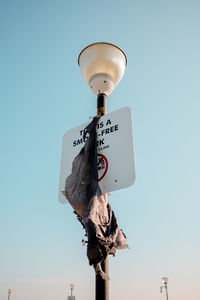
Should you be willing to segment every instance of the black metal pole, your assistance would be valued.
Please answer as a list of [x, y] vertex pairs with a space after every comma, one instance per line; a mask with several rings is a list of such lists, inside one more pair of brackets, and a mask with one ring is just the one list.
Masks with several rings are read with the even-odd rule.
[[[96, 300], [109, 300], [109, 279], [104, 280], [100, 275], [96, 275]], [[98, 116], [102, 116], [106, 114], [107, 112], [107, 96], [104, 94], [99, 94], [97, 97], [97, 114]], [[101, 264], [102, 269], [109, 278], [109, 263], [108, 256]]]
[[104, 94], [102, 93], [98, 95], [97, 98], [97, 114], [98, 116], [102, 116], [106, 114], [107, 112], [107, 96]]
[[168, 293], [167, 284], [165, 284], [166, 294], [166, 300], [168, 300]]

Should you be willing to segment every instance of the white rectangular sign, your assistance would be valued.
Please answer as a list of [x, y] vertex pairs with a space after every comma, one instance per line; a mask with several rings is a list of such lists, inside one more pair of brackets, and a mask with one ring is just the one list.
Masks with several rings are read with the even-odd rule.
[[[98, 173], [99, 183], [102, 193], [110, 192], [124, 188], [125, 188], [133, 184], [135, 180], [135, 165], [133, 145], [132, 118], [130, 108], [125, 107], [123, 108], [103, 116], [99, 120], [97, 126], [97, 155]], [[63, 142], [60, 177], [59, 192], [59, 201], [66, 204], [67, 200], [62, 194], [65, 188], [65, 180], [71, 173], [73, 160], [78, 154], [84, 145], [83, 134], [84, 128], [90, 123], [86, 123], [66, 132], [63, 138]]]

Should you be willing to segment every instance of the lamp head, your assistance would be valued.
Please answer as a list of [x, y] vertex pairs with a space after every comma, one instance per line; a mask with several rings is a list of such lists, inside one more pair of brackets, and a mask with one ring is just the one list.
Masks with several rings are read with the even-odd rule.
[[8, 289], [8, 294], [11, 294], [12, 293], [12, 289]]
[[111, 94], [115, 87], [119, 82], [123, 76], [127, 63], [127, 59], [125, 53], [118, 47], [112, 44], [108, 43], [95, 43], [90, 45], [83, 49], [79, 55], [78, 60], [79, 67], [82, 74], [84, 78], [89, 85], [92, 91], [96, 95], [102, 93], [107, 95]]
[[165, 285], [167, 285], [168, 281], [168, 278], [167, 277], [163, 277], [162, 280]]

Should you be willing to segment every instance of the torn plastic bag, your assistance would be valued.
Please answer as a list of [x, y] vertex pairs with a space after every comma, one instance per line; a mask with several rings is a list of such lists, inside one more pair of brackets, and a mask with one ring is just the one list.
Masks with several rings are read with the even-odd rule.
[[63, 193], [68, 200], [77, 215], [78, 219], [82, 224], [85, 229], [88, 240], [87, 249], [87, 255], [89, 260], [89, 264], [94, 266], [95, 270], [105, 279], [105, 275], [101, 268], [101, 263], [107, 256], [109, 254], [115, 255], [116, 249], [123, 249], [128, 247], [125, 234], [123, 232], [118, 226], [116, 218], [108, 201], [108, 194], [102, 194], [98, 182], [97, 155], [97, 140], [96, 127], [99, 117], [95, 117], [91, 123], [85, 128], [83, 139], [86, 141], [84, 146], [74, 160], [72, 166], [72, 173], [67, 178], [65, 182], [65, 190]]
[[95, 117], [93, 120], [84, 130], [83, 140], [86, 141], [84, 146], [79, 153], [75, 158], [72, 164], [72, 171], [70, 175], [66, 178], [65, 185], [65, 190], [63, 194], [68, 200], [71, 205], [75, 211], [79, 216], [84, 217], [86, 211], [88, 207], [90, 200], [93, 196], [101, 194], [98, 184], [97, 158], [96, 135], [96, 127], [99, 117]]
[[101, 262], [106, 258], [109, 253], [115, 256], [116, 249], [121, 249], [128, 248], [126, 237], [122, 230], [118, 226], [117, 221], [114, 213], [111, 208], [110, 204], [108, 202], [108, 193], [99, 196], [101, 197], [94, 196], [91, 200], [85, 215], [82, 219], [82, 222], [85, 228], [88, 239], [87, 254], [89, 260], [89, 264], [94, 266], [96, 273], [99, 273], [102, 277], [102, 278], [106, 279], [105, 275], [101, 268]]

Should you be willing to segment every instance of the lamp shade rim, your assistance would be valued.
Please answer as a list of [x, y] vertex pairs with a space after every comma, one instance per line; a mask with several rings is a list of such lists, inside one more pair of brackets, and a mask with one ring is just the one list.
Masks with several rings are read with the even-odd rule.
[[82, 54], [86, 49], [96, 45], [109, 45], [114, 47], [121, 51], [125, 58], [126, 64], [127, 67], [127, 57], [124, 51], [119, 47], [111, 43], [103, 42], [95, 42], [97, 43], [93, 43], [85, 47], [80, 53], [78, 57], [78, 64], [80, 67], [80, 58]]

